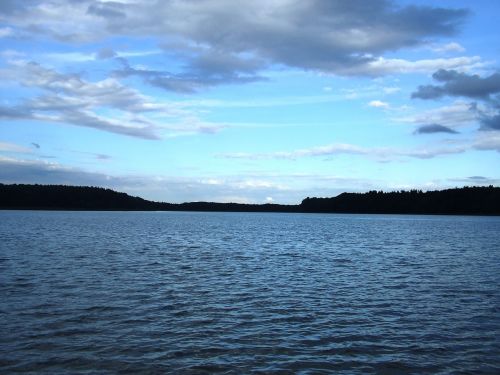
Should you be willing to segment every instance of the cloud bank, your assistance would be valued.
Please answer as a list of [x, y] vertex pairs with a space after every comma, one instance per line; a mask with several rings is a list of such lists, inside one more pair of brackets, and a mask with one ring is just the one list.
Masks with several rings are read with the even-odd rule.
[[[175, 71], [147, 69], [140, 71], [124, 64], [121, 75], [139, 75], [153, 85], [175, 91], [192, 92], [203, 86], [225, 83], [243, 83], [263, 79], [257, 72], [267, 66], [276, 65], [343, 75], [376, 75], [444, 68], [457, 68], [477, 63], [477, 58], [461, 57], [446, 59], [411, 61], [383, 58], [384, 53], [427, 44], [435, 38], [456, 35], [468, 15], [468, 10], [426, 6], [399, 6], [388, 0], [328, 0], [315, 0], [300, 2], [292, 0], [259, 0], [241, 3], [230, 0], [210, 1], [203, 0], [167, 1], [154, 0], [132, 1], [110, 1], [88, 0], [75, 1], [53, 0], [49, 2], [32, 0], [23, 2], [3, 1], [0, 20], [15, 32], [34, 38], [44, 35], [68, 43], [83, 43], [101, 41], [118, 36], [127, 36], [141, 38], [154, 37], [167, 53], [185, 61], [182, 71]], [[108, 49], [100, 49], [99, 58], [112, 58], [117, 54]], [[443, 47], [447, 50], [460, 50], [459, 45], [453, 43]]]

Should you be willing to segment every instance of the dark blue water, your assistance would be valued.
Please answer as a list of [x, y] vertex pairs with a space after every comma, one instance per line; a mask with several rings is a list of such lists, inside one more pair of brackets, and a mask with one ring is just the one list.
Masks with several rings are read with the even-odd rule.
[[40, 212], [0, 211], [0, 373], [173, 373], [197, 374], [288, 373], [395, 373], [500, 373], [500, 217], [475, 217], [216, 213]]

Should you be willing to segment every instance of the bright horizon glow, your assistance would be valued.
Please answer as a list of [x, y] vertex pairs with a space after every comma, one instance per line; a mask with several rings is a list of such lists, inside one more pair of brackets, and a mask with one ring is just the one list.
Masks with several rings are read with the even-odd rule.
[[162, 1], [30, 0], [0, 4], [0, 183], [28, 183], [102, 186], [156, 201], [172, 202], [201, 201], [296, 204], [308, 196], [335, 196], [342, 192], [412, 189], [434, 190], [471, 185], [500, 185], [500, 74], [498, 65], [500, 30], [495, 15], [500, 14], [500, 3], [493, 1], [442, 1], [437, 9], [434, 1], [256, 1], [243, 4], [231, 1]]

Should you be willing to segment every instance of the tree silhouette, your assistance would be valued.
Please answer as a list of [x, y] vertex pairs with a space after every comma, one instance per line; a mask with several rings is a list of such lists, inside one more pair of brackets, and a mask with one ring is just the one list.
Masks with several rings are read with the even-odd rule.
[[329, 198], [305, 198], [300, 205], [218, 203], [212, 202], [192, 202], [177, 204], [150, 201], [111, 190], [97, 187], [90, 187], [55, 185], [0, 184], [0, 209], [85, 210], [147, 210], [194, 211], [287, 212], [322, 213], [374, 213], [397, 214], [463, 214], [500, 215], [500, 188], [491, 186], [485, 187], [468, 187], [426, 192], [415, 190], [390, 192], [372, 191], [365, 193], [343, 193], [338, 196]]

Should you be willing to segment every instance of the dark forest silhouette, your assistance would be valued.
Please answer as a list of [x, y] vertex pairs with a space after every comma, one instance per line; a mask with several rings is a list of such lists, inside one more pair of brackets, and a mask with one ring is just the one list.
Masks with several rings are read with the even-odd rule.
[[372, 191], [365, 193], [343, 193], [333, 198], [305, 198], [300, 205], [302, 212], [326, 212], [349, 213], [378, 213], [401, 214], [475, 214], [500, 215], [500, 187], [488, 187], [467, 187], [435, 191], [424, 192], [420, 190], [401, 191], [393, 192]]
[[177, 204], [150, 201], [111, 190], [97, 187], [88, 187], [57, 185], [0, 184], [0, 209], [68, 210], [134, 210], [149, 211], [153, 210], [178, 211], [216, 211], [249, 212], [296, 212], [319, 213], [377, 213], [400, 214], [443, 214], [500, 215], [500, 187], [467, 187], [425, 192], [417, 190], [390, 192], [372, 191], [365, 193], [343, 193], [335, 197], [327, 198], [306, 198], [298, 205], [224, 203], [206, 202], [192, 202]]

